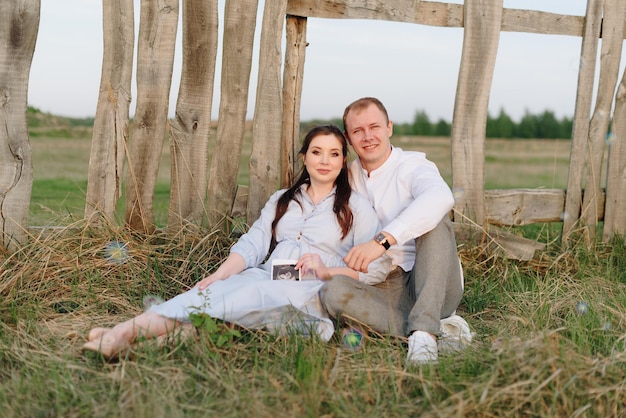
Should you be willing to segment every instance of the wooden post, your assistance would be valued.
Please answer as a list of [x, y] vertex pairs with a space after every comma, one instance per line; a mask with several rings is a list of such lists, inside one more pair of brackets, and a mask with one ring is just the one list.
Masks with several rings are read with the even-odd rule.
[[624, 17], [626, 9], [626, 3], [622, 0], [605, 0], [602, 28], [601, 64], [597, 92], [596, 106], [590, 124], [588, 140], [588, 156], [587, 171], [581, 217], [584, 221], [585, 233], [585, 238], [588, 244], [595, 242], [598, 214], [600, 208], [604, 174], [602, 170], [606, 142], [614, 94], [619, 73], [619, 66], [624, 36]]
[[[104, 44], [102, 70], [98, 100], [93, 130], [91, 151], [89, 164], [85, 211], [85, 218], [91, 218], [95, 215], [102, 216], [110, 221], [114, 221], [117, 202], [121, 195], [121, 182], [128, 138], [129, 116], [134, 47], [134, 8], [132, 0], [112, 0], [103, 2], [103, 32]], [[100, 221], [96, 216], [95, 221]]]
[[571, 235], [578, 223], [582, 201], [582, 178], [585, 165], [586, 145], [589, 132], [589, 121], [596, 64], [596, 59], [598, 39], [600, 35], [603, 0], [588, 0], [582, 41], [580, 66], [574, 118], [566, 199], [563, 217], [562, 243], [567, 246]]
[[212, 156], [209, 174], [207, 216], [210, 225], [217, 225], [230, 215], [236, 195], [236, 182], [244, 133], [252, 58], [254, 35], [258, 0], [226, 0], [225, 15], [220, 104], [215, 153]]
[[611, 240], [615, 235], [626, 236], [626, 194], [626, 70], [618, 87], [615, 102], [615, 108], [613, 116], [613, 128], [608, 140], [609, 153], [608, 153], [606, 199], [603, 229], [603, 241], [607, 242]]
[[208, 179], [208, 150], [218, 37], [218, 0], [183, 0], [183, 58], [181, 80], [176, 109], [175, 119], [171, 121], [171, 141], [170, 145], [172, 158], [170, 204], [167, 230], [173, 235], [182, 232], [183, 222], [201, 223], [204, 214]]
[[463, 48], [457, 88], [452, 127], [452, 145], [453, 189], [455, 196], [455, 221], [461, 222], [468, 218], [480, 226], [484, 224], [485, 215], [484, 204], [484, 160], [485, 134], [489, 99], [500, 33], [500, 23], [502, 19], [502, 0], [491, 1], [485, 0], [467, 0], [465, 4], [464, 37]]
[[281, 94], [281, 72], [282, 60], [281, 45], [287, 0], [265, 1], [260, 46], [260, 52], [256, 101], [253, 124], [253, 140], [251, 157], [249, 163], [249, 190], [246, 220], [250, 224], [255, 221], [259, 216], [263, 207], [270, 196], [277, 189], [280, 171], [280, 158], [276, 157], [281, 154], [282, 101]]
[[0, 233], [1, 245], [10, 251], [14, 251], [27, 239], [29, 207], [33, 180], [33, 169], [32, 154], [28, 135], [27, 120], [28, 83], [39, 26], [40, 12], [40, 0], [24, 0], [20, 1], [0, 1], [0, 15], [3, 21], [0, 25]]
[[129, 174], [126, 191], [126, 222], [133, 229], [146, 233], [151, 233], [155, 230], [153, 207], [154, 192], [165, 131], [173, 67], [175, 40], [178, 21], [178, 0], [164, 0], [157, 2], [150, 0], [142, 0], [140, 21], [137, 66], [137, 104], [134, 121], [132, 125], [128, 158]]
[[306, 38], [307, 18], [288, 15], [286, 21], [286, 48], [283, 78], [283, 119], [281, 139], [281, 188], [287, 188], [295, 181], [295, 174], [302, 162], [297, 158], [299, 149], [300, 113], [305, 55], [307, 43]]

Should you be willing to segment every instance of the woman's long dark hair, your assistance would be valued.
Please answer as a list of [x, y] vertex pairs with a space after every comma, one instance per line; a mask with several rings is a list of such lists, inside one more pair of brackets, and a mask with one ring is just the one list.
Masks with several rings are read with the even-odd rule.
[[[335, 182], [336, 188], [335, 200], [333, 207], [333, 211], [336, 215], [339, 224], [342, 230], [342, 239], [344, 239], [352, 227], [353, 219], [353, 215], [349, 205], [349, 201], [351, 194], [347, 165], [348, 144], [346, 139], [340, 129], [333, 125], [322, 125], [313, 128], [309, 131], [304, 139], [303, 144], [299, 152], [300, 155], [304, 156], [308, 150], [311, 142], [316, 137], [320, 135], [333, 135], [342, 143], [342, 152], [344, 159], [343, 166]], [[306, 167], [307, 166], [303, 166], [299, 177], [295, 183], [287, 190], [282, 194], [277, 203], [275, 219], [272, 223], [272, 238], [275, 242], [275, 232], [276, 226], [286, 211], [291, 200], [295, 200], [300, 203], [295, 197], [302, 191], [300, 187], [304, 184], [310, 184], [310, 176]]]

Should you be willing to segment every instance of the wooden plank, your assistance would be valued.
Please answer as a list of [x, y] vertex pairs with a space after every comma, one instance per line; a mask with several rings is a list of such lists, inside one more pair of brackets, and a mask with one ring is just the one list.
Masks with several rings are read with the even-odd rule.
[[584, 17], [558, 14], [540, 11], [513, 9], [504, 9], [502, 23], [502, 31], [557, 35], [582, 36], [584, 21]]
[[421, 1], [389, 0], [334, 0], [288, 0], [287, 14], [304, 17], [347, 19], [370, 19], [423, 24], [433, 26], [452, 27], [463, 27], [463, 5], [437, 2]]
[[626, 79], [626, 70], [618, 87], [615, 102], [615, 106], [613, 116], [613, 131], [608, 142], [609, 146], [607, 174], [607, 185], [604, 222], [603, 227], [603, 241], [610, 241], [615, 235], [626, 236], [626, 192]]
[[[425, 1], [409, 2], [402, 0], [380, 0], [364, 2], [357, 0], [289, 0], [287, 12], [292, 15], [304, 17], [342, 19], [362, 19], [394, 21], [444, 27], [464, 27], [463, 4]], [[584, 17], [558, 14], [540, 11], [516, 9], [503, 9], [501, 27], [502, 31], [578, 36], [582, 36]]]
[[40, 0], [25, 0], [20, 2], [8, 1], [0, 2], [0, 158], [0, 246], [12, 252], [28, 239], [27, 231], [29, 209], [33, 180], [33, 163], [27, 123], [28, 83], [39, 27], [40, 13]]
[[84, 217], [98, 223], [102, 217], [109, 222], [114, 222], [117, 202], [121, 196], [121, 186], [129, 126], [129, 110], [131, 99], [131, 88], [134, 52], [134, 8], [132, 0], [111, 0], [103, 3], [103, 61], [98, 99], [93, 129], [88, 174], [85, 211]]
[[536, 251], [545, 249], [546, 245], [542, 243], [524, 238], [501, 230], [495, 227], [483, 228], [475, 225], [455, 222], [454, 225], [457, 242], [462, 243], [469, 243], [474, 246], [480, 246], [485, 248], [487, 252], [512, 259], [528, 261], [533, 259]]
[[170, 145], [172, 162], [171, 175], [170, 203], [168, 216], [167, 231], [171, 236], [182, 232], [184, 222], [201, 223], [204, 215], [208, 176], [208, 152], [211, 114], [218, 40], [218, 0], [184, 0], [183, 5], [183, 50], [181, 79], [176, 108], [175, 117], [171, 122], [171, 140]]
[[499, 41], [502, 6], [502, 0], [493, 1], [483, 0], [467, 0], [465, 4], [465, 28], [463, 46], [452, 125], [452, 168], [453, 188], [455, 192], [455, 221], [462, 222], [468, 218], [480, 226], [484, 221], [484, 169], [486, 120], [488, 115], [488, 103]]
[[[519, 226], [537, 223], [556, 222], [561, 222], [563, 218], [566, 192], [562, 189], [511, 189], [507, 190], [485, 190], [485, 201], [486, 223], [499, 226]], [[602, 220], [604, 215], [603, 206], [605, 195], [603, 189], [599, 195], [600, 203], [600, 209], [597, 213], [597, 221]]]
[[605, 0], [602, 29], [602, 41], [599, 78], [597, 92], [596, 104], [590, 124], [589, 133], [587, 144], [588, 155], [584, 195], [581, 213], [581, 218], [584, 222], [585, 236], [588, 243], [596, 240], [597, 221], [598, 217], [597, 213], [600, 209], [600, 195], [603, 182], [602, 166], [614, 95], [618, 77], [624, 33], [624, 17], [626, 9], [626, 3], [622, 0]]
[[303, 80], [306, 45], [306, 38], [307, 18], [288, 15], [286, 21], [286, 48], [283, 78], [283, 121], [281, 137], [281, 170], [280, 183], [282, 188], [288, 188], [295, 180], [295, 176], [302, 162], [297, 158], [299, 149], [300, 113]]
[[226, 219], [231, 213], [236, 194], [236, 183], [243, 140], [248, 99], [254, 37], [258, 0], [226, 0], [225, 14], [220, 102], [215, 152], [212, 156], [209, 173], [207, 216], [209, 224], [215, 226]]
[[485, 190], [486, 221], [491, 224], [502, 226], [520, 226], [534, 223], [549, 222], [560, 222], [562, 218], [565, 198], [565, 191], [561, 189], [513, 189], [509, 190]]
[[257, 89], [255, 111], [253, 123], [253, 136], [252, 151], [249, 166], [249, 196], [246, 220], [250, 224], [255, 221], [259, 216], [264, 205], [271, 195], [277, 188], [280, 171], [280, 158], [277, 158], [281, 150], [282, 108], [281, 70], [282, 64], [282, 49], [281, 45], [287, 0], [274, 0], [265, 4], [260, 44], [260, 52]]
[[177, 0], [164, 0], [158, 3], [151, 0], [141, 0], [141, 7], [137, 62], [137, 103], [134, 120], [131, 126], [131, 130], [128, 160], [129, 173], [126, 191], [126, 222], [132, 229], [146, 233], [151, 233], [155, 230], [153, 206], [154, 191], [165, 132], [173, 67], [175, 43], [179, 12]]
[[566, 200], [563, 223], [563, 231], [562, 242], [567, 245], [570, 233], [574, 230], [579, 219], [582, 201], [582, 179], [585, 162], [586, 151], [585, 149], [589, 131], [589, 124], [597, 55], [598, 39], [601, 29], [602, 8], [603, 0], [589, 0], [588, 2], [581, 51], [580, 68], [579, 72], [571, 148]]

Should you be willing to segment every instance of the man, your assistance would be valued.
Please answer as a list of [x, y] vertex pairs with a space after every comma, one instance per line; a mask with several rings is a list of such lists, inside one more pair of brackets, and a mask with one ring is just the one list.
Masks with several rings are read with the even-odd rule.
[[[426, 159], [424, 153], [404, 151], [391, 145], [393, 125], [383, 104], [376, 98], [366, 97], [355, 101], [346, 108], [343, 117], [345, 133], [358, 158], [349, 165], [353, 189], [369, 198], [381, 222], [382, 230], [368, 242], [355, 247], [343, 258], [348, 266], [359, 271], [366, 271], [369, 263], [386, 253], [390, 256], [394, 267], [384, 282], [373, 286], [367, 285], [344, 276], [334, 276], [324, 286], [320, 294], [322, 302], [332, 317], [354, 319], [369, 326], [375, 331], [398, 336], [408, 335], [407, 363], [430, 363], [438, 360], [437, 337], [441, 337], [444, 324], [463, 334], [454, 336], [466, 342], [472, 337], [467, 323], [454, 314], [463, 294], [463, 278], [452, 225], [449, 215], [455, 201], [450, 189], [441, 176], [435, 164]], [[450, 317], [447, 324], [441, 320]]]

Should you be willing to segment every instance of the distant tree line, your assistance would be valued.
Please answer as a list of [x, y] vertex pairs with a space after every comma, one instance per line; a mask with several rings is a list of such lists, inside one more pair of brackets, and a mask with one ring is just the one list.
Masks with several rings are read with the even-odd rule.
[[[565, 117], [558, 119], [553, 112], [547, 110], [540, 114], [536, 115], [526, 111], [524, 115], [519, 122], [515, 122], [502, 108], [497, 117], [488, 116], [486, 128], [486, 138], [516, 138], [529, 139], [533, 138], [544, 139], [571, 139], [573, 122], [571, 118]], [[421, 110], [416, 112], [412, 123], [394, 123], [394, 135], [439, 136], [451, 136], [451, 123], [442, 119], [432, 123], [425, 111]], [[342, 120], [339, 118], [327, 120], [314, 120], [301, 123], [302, 132], [306, 132], [315, 125], [325, 123], [331, 123], [343, 128]]]
[[94, 117], [80, 118], [66, 117], [50, 114], [52, 113], [42, 112], [39, 108], [29, 105], [27, 108], [27, 123], [29, 127], [69, 125], [73, 127], [93, 127], [94, 121]]
[[[502, 108], [496, 118], [488, 114], [486, 129], [486, 138], [503, 138], [571, 139], [573, 122], [572, 118], [564, 117], [558, 120], [553, 112], [547, 110], [540, 114], [534, 115], [527, 111], [519, 122], [515, 122]], [[412, 123], [394, 123], [394, 134], [399, 135], [432, 136], [451, 136], [451, 123], [442, 119], [432, 123], [425, 111], [420, 110], [416, 112]], [[28, 105], [28, 127], [35, 127], [52, 123], [53, 125], [66, 124], [73, 126], [84, 126], [89, 127], [93, 126], [94, 118], [81, 118], [61, 117], [46, 113], [35, 107]], [[305, 133], [315, 126], [322, 124], [333, 124], [343, 129], [343, 123], [341, 118], [333, 118], [324, 120], [318, 119], [307, 121], [301, 121], [301, 133]]]
[[[573, 122], [572, 118], [565, 117], [558, 119], [553, 112], [548, 110], [536, 115], [526, 111], [524, 115], [519, 122], [515, 122], [502, 108], [496, 117], [488, 115], [486, 127], [486, 138], [518, 138], [527, 139], [531, 138], [548, 139], [571, 139]], [[404, 135], [439, 136], [449, 136], [451, 132], [451, 124], [441, 118], [436, 122], [431, 122], [425, 111], [418, 111], [415, 115], [413, 122], [404, 124], [394, 124], [394, 133]]]

